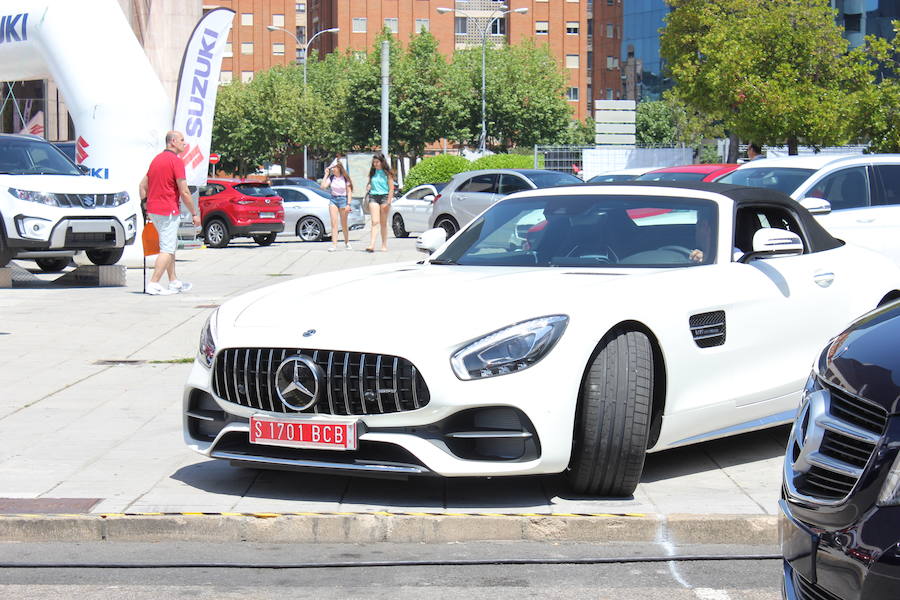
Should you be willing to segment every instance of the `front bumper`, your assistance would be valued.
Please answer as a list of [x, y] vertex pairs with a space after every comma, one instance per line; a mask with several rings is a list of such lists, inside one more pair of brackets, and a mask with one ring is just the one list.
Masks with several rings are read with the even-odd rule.
[[896, 507], [877, 508], [864, 515], [854, 524], [837, 529], [816, 527], [800, 520], [797, 513], [809, 518], [808, 512], [782, 499], [780, 503], [781, 513], [779, 526], [784, 563], [783, 597], [788, 600], [886, 600], [900, 598], [900, 510]]
[[[85, 250], [103, 248], [119, 248], [135, 243], [137, 216], [127, 219], [124, 223], [115, 217], [80, 217], [68, 216], [60, 219], [54, 223], [43, 219], [30, 217], [23, 215], [16, 215], [12, 220], [14, 228], [14, 235], [7, 234], [7, 242], [10, 248], [25, 251], [58, 250]], [[32, 232], [32, 236], [23, 235], [22, 231], [42, 227], [45, 231]]]

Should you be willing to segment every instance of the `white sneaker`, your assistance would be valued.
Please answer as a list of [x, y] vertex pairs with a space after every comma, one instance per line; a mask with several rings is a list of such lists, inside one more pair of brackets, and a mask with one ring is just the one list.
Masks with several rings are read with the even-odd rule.
[[352, 247], [350, 243], [348, 242], [346, 243], [345, 244], [345, 249], [348, 250], [352, 250]]
[[177, 293], [184, 292], [188, 292], [193, 287], [191, 283], [178, 280], [176, 280], [169, 283], [168, 289], [173, 291]]
[[164, 288], [157, 282], [148, 282], [146, 286], [146, 294], [151, 295], [170, 295], [178, 293], [177, 291], [165, 288]]
[[336, 245], [333, 245], [328, 248], [328, 252], [335, 252], [336, 250]]

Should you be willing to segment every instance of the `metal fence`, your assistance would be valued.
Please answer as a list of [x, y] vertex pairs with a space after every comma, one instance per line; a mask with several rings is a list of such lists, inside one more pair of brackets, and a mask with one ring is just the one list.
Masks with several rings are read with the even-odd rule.
[[674, 166], [693, 162], [693, 149], [685, 147], [629, 146], [534, 146], [534, 167], [565, 172], [587, 179], [601, 173], [628, 168]]

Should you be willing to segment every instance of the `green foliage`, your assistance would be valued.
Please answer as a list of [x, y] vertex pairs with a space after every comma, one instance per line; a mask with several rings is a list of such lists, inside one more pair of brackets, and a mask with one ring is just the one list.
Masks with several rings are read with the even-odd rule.
[[470, 170], [483, 169], [516, 169], [533, 168], [534, 164], [534, 155], [500, 154], [489, 155], [483, 156], [471, 163]]
[[429, 183], [436, 183], [449, 181], [455, 174], [471, 169], [471, 163], [466, 158], [456, 155], [442, 154], [425, 158], [412, 167], [404, 181], [404, 192], [418, 185]]
[[870, 151], [878, 153], [900, 153], [900, 78], [900, 65], [897, 61], [900, 49], [900, 21], [893, 21], [894, 37], [890, 42], [882, 38], [867, 37], [866, 55], [872, 71], [879, 70], [889, 76], [880, 78], [872, 85], [862, 90], [857, 96], [857, 112], [854, 118], [855, 129], [860, 140], [870, 143]]
[[722, 158], [719, 154], [717, 148], [714, 144], [701, 144], [699, 148], [698, 157], [698, 162], [709, 164], [722, 162]]
[[638, 144], [652, 146], [671, 146], [676, 142], [677, 130], [675, 116], [671, 105], [663, 101], [646, 101], [638, 103], [636, 110], [636, 140]]
[[800, 140], [815, 146], [845, 143], [849, 136], [847, 125], [854, 110], [852, 93], [865, 87], [869, 80], [865, 65], [852, 53], [847, 53], [847, 43], [836, 24], [829, 0], [783, 0], [763, 2], [756, 0], [667, 0], [673, 9], [667, 16], [660, 49], [676, 84], [672, 94], [691, 109], [721, 123], [725, 128], [743, 139], [750, 139], [769, 145], [785, 143], [795, 152]]

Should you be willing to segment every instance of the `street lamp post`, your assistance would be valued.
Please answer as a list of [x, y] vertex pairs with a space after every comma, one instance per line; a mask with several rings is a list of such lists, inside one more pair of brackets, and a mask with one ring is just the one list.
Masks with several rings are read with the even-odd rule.
[[[272, 25], [267, 26], [268, 31], [281, 31], [287, 34], [294, 39], [298, 46], [303, 49], [303, 87], [306, 88], [307, 82], [307, 68], [308, 50], [313, 41], [319, 36], [325, 33], [334, 33], [339, 31], [339, 28], [331, 28], [319, 31], [308, 40], [305, 44], [301, 43], [295, 34], [286, 29]], [[306, 176], [307, 160], [307, 151], [308, 147], [304, 143], [303, 158], [303, 175]]]
[[[482, 81], [481, 92], [481, 133], [479, 145], [479, 151], [483, 156], [486, 147], [486, 46], [487, 34], [493, 23], [498, 19], [510, 13], [524, 14], [528, 12], [527, 6], [521, 8], [504, 10], [497, 14], [491, 13], [492, 18], [487, 23], [482, 31], [482, 62], [481, 77]], [[454, 8], [438, 7], [436, 10], [441, 14], [445, 14], [453, 12], [468, 16], [462, 11], [458, 11]], [[507, 9], [506, 5], [501, 5], [499, 9]]]

